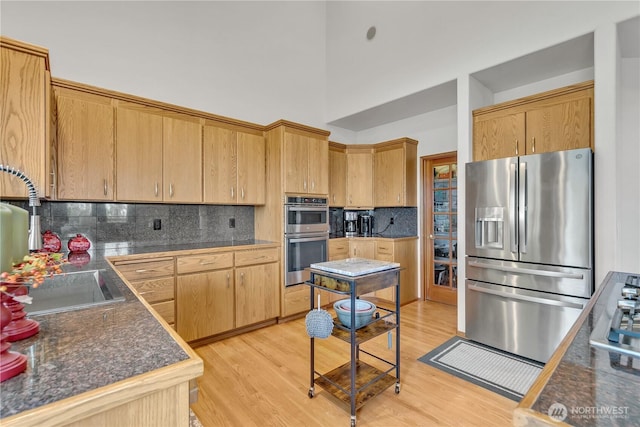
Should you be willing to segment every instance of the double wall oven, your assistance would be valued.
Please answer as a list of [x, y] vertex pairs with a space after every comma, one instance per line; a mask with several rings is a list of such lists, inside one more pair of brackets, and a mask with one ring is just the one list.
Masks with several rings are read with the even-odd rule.
[[300, 196], [287, 196], [284, 208], [284, 214], [285, 286], [292, 286], [306, 281], [310, 277], [307, 269], [313, 263], [324, 262], [328, 260], [329, 218], [328, 198]]

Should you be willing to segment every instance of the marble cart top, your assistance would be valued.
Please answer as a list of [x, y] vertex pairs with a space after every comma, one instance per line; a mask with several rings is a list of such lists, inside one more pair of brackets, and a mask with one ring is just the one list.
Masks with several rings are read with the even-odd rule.
[[353, 277], [360, 276], [386, 270], [400, 267], [399, 263], [374, 260], [362, 258], [347, 258], [349, 259], [338, 260], [311, 264], [309, 268]]

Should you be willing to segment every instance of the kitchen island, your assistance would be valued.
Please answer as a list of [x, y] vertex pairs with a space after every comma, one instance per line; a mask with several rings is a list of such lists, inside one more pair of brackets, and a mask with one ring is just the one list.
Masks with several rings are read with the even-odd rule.
[[619, 364], [620, 359], [617, 354], [590, 345], [590, 336], [599, 318], [604, 311], [611, 292], [618, 282], [623, 284], [628, 273], [610, 272], [596, 292], [579, 318], [548, 362], [537, 380], [515, 410], [513, 425], [520, 427], [571, 425], [578, 426], [640, 426], [640, 360], [633, 358], [633, 366]]
[[177, 251], [188, 253], [211, 250], [220, 247], [256, 245], [256, 241], [224, 242], [150, 246], [137, 246], [127, 243], [99, 246], [89, 252], [90, 258], [84, 265], [66, 264], [65, 272], [103, 270], [107, 280], [118, 286], [125, 300], [78, 310], [31, 316], [40, 323], [40, 332], [35, 336], [12, 343], [11, 350], [27, 355], [27, 371], [1, 383], [0, 424], [4, 426], [28, 426], [57, 425], [182, 426], [189, 426], [189, 399], [194, 389], [195, 379], [203, 374], [203, 361], [158, 314], [141, 298], [137, 295], [112, 267], [110, 260], [130, 255], [144, 255], [152, 258], [158, 254]]

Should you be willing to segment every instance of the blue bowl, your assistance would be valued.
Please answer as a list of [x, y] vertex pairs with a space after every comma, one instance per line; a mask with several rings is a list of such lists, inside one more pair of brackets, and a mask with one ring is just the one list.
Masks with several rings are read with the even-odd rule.
[[[376, 305], [366, 300], [356, 299], [355, 304], [356, 313], [355, 314], [355, 329], [360, 328], [370, 322], [376, 309]], [[334, 309], [340, 322], [347, 328], [351, 327], [351, 299], [345, 299], [334, 302]]]

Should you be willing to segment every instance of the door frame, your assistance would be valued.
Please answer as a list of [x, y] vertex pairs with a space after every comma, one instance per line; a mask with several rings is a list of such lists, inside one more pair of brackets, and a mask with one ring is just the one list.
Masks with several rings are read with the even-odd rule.
[[429, 236], [429, 231], [431, 227], [429, 220], [431, 216], [428, 214], [427, 205], [431, 203], [430, 194], [433, 186], [431, 172], [432, 162], [445, 158], [452, 157], [456, 157], [456, 163], [458, 163], [458, 155], [457, 151], [451, 151], [449, 152], [441, 153], [420, 157], [421, 191], [421, 207], [420, 230], [421, 254], [422, 260], [420, 261], [422, 282], [421, 286], [422, 300], [427, 300], [427, 281], [433, 274], [433, 268], [431, 263], [425, 262], [428, 256], [433, 257], [431, 242]]

